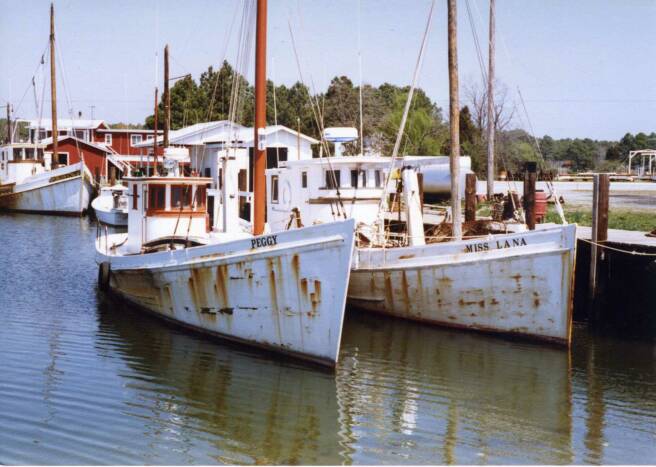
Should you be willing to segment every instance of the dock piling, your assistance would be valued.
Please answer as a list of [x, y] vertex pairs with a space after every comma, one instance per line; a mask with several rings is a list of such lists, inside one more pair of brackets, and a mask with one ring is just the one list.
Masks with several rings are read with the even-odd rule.
[[536, 221], [535, 202], [535, 197], [537, 174], [537, 163], [533, 162], [528, 162], [526, 165], [526, 170], [524, 184], [524, 206], [526, 222], [529, 230], [535, 230]]
[[476, 210], [477, 206], [476, 191], [476, 176], [474, 173], [466, 174], [465, 199], [465, 222], [471, 222], [476, 220]]
[[599, 273], [601, 264], [604, 260], [603, 250], [597, 245], [604, 242], [608, 239], [608, 220], [610, 179], [608, 174], [595, 174], [593, 178], [593, 191], [592, 224], [590, 259], [589, 292], [589, 299], [592, 309], [591, 317], [595, 318], [597, 314], [595, 310], [598, 308], [595, 303], [602, 292], [603, 284]]

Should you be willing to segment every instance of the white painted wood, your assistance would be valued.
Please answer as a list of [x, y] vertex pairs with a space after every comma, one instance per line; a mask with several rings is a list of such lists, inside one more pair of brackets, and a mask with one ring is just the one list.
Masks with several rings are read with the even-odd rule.
[[[87, 209], [92, 192], [91, 175], [88, 169], [81, 162], [50, 171], [40, 172], [35, 175], [24, 178], [13, 186], [10, 191], [0, 192], [0, 209], [33, 212], [45, 212], [67, 214], [81, 214]], [[81, 173], [85, 173], [82, 179]]]
[[100, 195], [93, 200], [91, 205], [94, 210], [96, 217], [100, 223], [112, 226], [127, 226], [128, 222], [128, 208], [127, 203], [128, 199], [126, 195], [127, 187], [119, 185], [101, 188]]

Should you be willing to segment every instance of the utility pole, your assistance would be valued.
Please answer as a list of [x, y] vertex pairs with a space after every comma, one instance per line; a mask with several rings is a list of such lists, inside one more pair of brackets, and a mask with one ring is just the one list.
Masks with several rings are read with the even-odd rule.
[[56, 168], [58, 165], [58, 139], [57, 110], [56, 87], [56, 73], [55, 64], [56, 60], [55, 53], [55, 40], [54, 17], [54, 3], [51, 3], [50, 16], [50, 59], [51, 81], [51, 116], [52, 124], [51, 124], [53, 143], [53, 149], [51, 161], [51, 168]]
[[459, 126], [459, 93], [458, 74], [457, 51], [457, 13], [456, 0], [447, 0], [448, 12], [448, 57], [449, 79], [450, 109], [450, 136], [451, 142], [450, 161], [451, 183], [451, 206], [453, 221], [453, 236], [457, 241], [462, 238], [460, 191], [459, 189], [460, 167], [459, 161], [460, 157]]
[[495, 126], [494, 89], [495, 59], [495, 0], [490, 0], [489, 25], [489, 60], [487, 102], [487, 195], [488, 201], [492, 200], [494, 193], [495, 166], [494, 161], [495, 135]]
[[157, 153], [158, 147], [157, 141], [158, 125], [158, 89], [159, 88], [155, 87], [154, 113], [154, 129], [153, 146], [154, 168], [153, 174], [158, 176], [158, 167], [157, 169], [158, 159]]
[[164, 87], [163, 96], [164, 112], [163, 147], [166, 148], [169, 146], [170, 112], [170, 102], [169, 79], [169, 54], [168, 43], [164, 49]]

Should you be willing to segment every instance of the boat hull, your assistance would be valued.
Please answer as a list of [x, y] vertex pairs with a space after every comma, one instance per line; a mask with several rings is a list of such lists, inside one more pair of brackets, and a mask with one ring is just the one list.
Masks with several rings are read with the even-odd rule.
[[93, 209], [96, 217], [99, 222], [106, 225], [121, 227], [126, 227], [128, 224], [128, 212], [125, 210], [111, 208], [113, 201], [111, 197], [97, 197], [92, 201], [91, 206]]
[[11, 191], [0, 193], [0, 210], [33, 213], [68, 215], [82, 215], [88, 208], [93, 188], [88, 170], [81, 171], [80, 163], [28, 178], [19, 184], [14, 185]]
[[98, 263], [109, 263], [108, 287], [112, 292], [146, 310], [179, 325], [226, 339], [272, 350], [330, 366], [337, 362], [353, 246], [354, 223], [350, 220], [268, 235], [165, 252], [120, 257], [109, 254], [102, 237], [97, 241]]
[[357, 249], [348, 294], [349, 304], [362, 309], [433, 324], [526, 337], [569, 345], [571, 337], [572, 304], [575, 250], [575, 224], [546, 230], [496, 236], [488, 238], [394, 249]]

